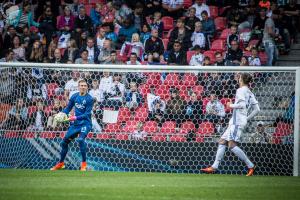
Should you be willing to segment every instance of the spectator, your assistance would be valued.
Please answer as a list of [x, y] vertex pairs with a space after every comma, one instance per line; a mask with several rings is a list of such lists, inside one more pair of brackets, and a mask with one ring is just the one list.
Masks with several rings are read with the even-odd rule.
[[176, 28], [174, 28], [171, 32], [169, 40], [168, 49], [170, 50], [173, 46], [174, 43], [177, 39], [182, 45], [182, 49], [186, 51], [192, 46], [191, 39], [191, 32], [186, 28], [183, 20], [182, 19], [178, 19], [176, 24]]
[[176, 88], [172, 88], [171, 91], [171, 96], [170, 100], [167, 101], [166, 108], [166, 112], [165, 117], [164, 117], [166, 121], [170, 120], [171, 121], [175, 121], [177, 122], [177, 126], [179, 126], [185, 118], [186, 104], [186, 102], [180, 98], [178, 89]]
[[101, 100], [101, 93], [99, 87], [99, 81], [95, 79], [92, 81], [92, 87], [89, 92], [89, 93], [93, 98], [97, 100], [98, 104]]
[[198, 21], [198, 22], [195, 23], [195, 30], [192, 35], [191, 37], [192, 45], [194, 48], [198, 44], [201, 49], [205, 49], [206, 45], [206, 41], [204, 33], [202, 31], [202, 23]]
[[14, 26], [10, 25], [11, 26], [8, 26], [6, 34], [4, 36], [3, 44], [4, 50], [11, 48], [13, 48], [13, 39], [16, 34], [16, 30]]
[[32, 114], [29, 119], [29, 125], [27, 129], [27, 130], [32, 131], [43, 131], [47, 124], [46, 115], [44, 111], [44, 103], [42, 101], [38, 101], [40, 102], [37, 102], [37, 111], [33, 113]]
[[205, 118], [206, 120], [211, 122], [215, 124], [217, 124], [221, 122], [221, 121], [225, 116], [225, 109], [223, 104], [218, 100], [215, 92], [211, 92], [210, 96], [210, 100], [206, 106], [205, 111], [206, 109], [206, 114]]
[[54, 52], [56, 48], [57, 50], [58, 45], [56, 40], [52, 40], [49, 45], [48, 48], [47, 53], [47, 57], [49, 60], [53, 60], [54, 56]]
[[190, 7], [188, 11], [188, 17], [185, 18], [185, 24], [186, 28], [192, 32], [195, 30], [195, 24], [196, 22], [200, 22], [200, 19], [199, 18], [195, 16], [196, 12], [196, 8], [194, 7]]
[[95, 8], [92, 9], [90, 14], [93, 26], [94, 26], [94, 29], [100, 25], [102, 24], [102, 19], [101, 14], [102, 6], [103, 8], [102, 4], [98, 3], [96, 3]]
[[147, 24], [143, 24], [142, 27], [141, 35], [140, 36], [142, 44], [145, 44], [146, 40], [150, 38], [151, 37], [150, 26]]
[[215, 51], [215, 55], [216, 61], [215, 66], [225, 66], [226, 64], [224, 58], [225, 57], [223, 57], [221, 52], [217, 51], [216, 53]]
[[88, 59], [88, 50], [85, 49], [81, 51], [81, 57], [76, 59], [75, 62], [75, 64], [94, 64], [93, 60]]
[[147, 132], [144, 131], [143, 128], [144, 125], [143, 122], [139, 122], [136, 127], [136, 131], [135, 129], [131, 135], [132, 139], [135, 140], [145, 140], [147, 136]]
[[138, 61], [137, 54], [133, 52], [133, 53], [130, 54], [130, 60], [125, 63], [128, 65], [140, 65], [142, 64]]
[[154, 29], [158, 30], [158, 35], [161, 39], [163, 36], [163, 34], [164, 24], [161, 19], [162, 14], [160, 13], [162, 12], [156, 11], [154, 14], [153, 20], [152, 21], [150, 25], [152, 31]]
[[242, 56], [241, 59], [240, 66], [249, 66], [248, 57], [244, 56]]
[[5, 118], [0, 125], [0, 128], [6, 130], [23, 130], [27, 128], [28, 120], [28, 110], [24, 103], [24, 101], [22, 98], [18, 98], [16, 101], [15, 105], [10, 109]]
[[114, 31], [114, 24], [112, 23], [107, 23], [106, 25], [106, 29], [107, 29], [105, 34], [105, 38], [108, 39], [109, 39], [112, 41], [112, 45], [114, 48], [116, 44], [115, 43], [117, 42], [118, 38], [117, 34]]
[[103, 73], [103, 77], [101, 78], [99, 87], [100, 93], [100, 102], [103, 102], [107, 96], [111, 93], [111, 88], [113, 80], [113, 79], [109, 72], [105, 71]]
[[[143, 78], [143, 73], [139, 72], [134, 73], [132, 72], [126, 74], [126, 78], [128, 83], [135, 82], [139, 84], [143, 82], [144, 76]], [[138, 60], [137, 62], [137, 57], [136, 53], [131, 53], [130, 58], [130, 60], [125, 63], [128, 65], [141, 65], [141, 64]]]
[[106, 60], [107, 61], [103, 64], [114, 64], [116, 65], [125, 64], [123, 63], [117, 59], [117, 52], [114, 50], [112, 50], [110, 54], [110, 58]]
[[250, 138], [250, 142], [253, 143], [257, 143], [255, 144], [262, 143], [267, 144], [272, 142], [272, 140], [270, 139], [272, 139], [271, 135], [267, 133], [265, 129], [266, 127], [265, 123], [261, 121], [260, 121], [257, 123], [256, 132], [251, 135]]
[[57, 24], [57, 29], [63, 32], [68, 32], [73, 31], [74, 27], [75, 19], [74, 14], [73, 16], [70, 9], [67, 5], [64, 9], [64, 14], [60, 16]]
[[148, 120], [155, 121], [158, 123], [158, 126], [161, 126], [164, 121], [164, 114], [166, 106], [165, 102], [158, 97], [153, 101], [149, 107], [149, 111]]
[[18, 32], [22, 33], [23, 32], [23, 28], [27, 26], [27, 27], [36, 26], [34, 27], [39, 27], [39, 23], [35, 22], [33, 18], [33, 13], [29, 10], [31, 10], [31, 7], [29, 3], [25, 2], [22, 7], [22, 8], [19, 9], [17, 16], [15, 19], [9, 22], [11, 26], [12, 24], [16, 29], [17, 27]]
[[30, 52], [29, 56], [27, 60], [30, 62], [34, 62], [39, 63], [43, 62], [44, 55], [43, 54], [43, 47], [40, 41], [36, 40], [33, 44], [33, 46]]
[[58, 122], [54, 120], [55, 115], [62, 111], [64, 106], [62, 102], [57, 98], [55, 100], [54, 98], [53, 106], [51, 108], [47, 122], [47, 126], [46, 126], [48, 130], [55, 130], [56, 128], [59, 124], [56, 123]]
[[134, 23], [135, 28], [140, 32], [143, 24], [147, 23], [146, 22], [145, 16], [143, 10], [144, 12], [144, 7], [142, 3], [141, 2], [137, 2], [134, 9], [133, 13]]
[[175, 41], [173, 45], [173, 49], [170, 51], [168, 59], [168, 65], [187, 65], [186, 54], [186, 52], [182, 50], [181, 45], [182, 44], [178, 41]]
[[13, 38], [13, 47], [14, 55], [14, 59], [20, 61], [26, 61], [25, 54], [25, 50], [23, 46], [21, 44], [20, 37], [16, 35]]
[[79, 59], [79, 50], [77, 46], [76, 41], [74, 39], [70, 39], [68, 43], [67, 42], [67, 47], [64, 52], [63, 59], [63, 60], [72, 61], [73, 64], [78, 57]]
[[146, 16], [153, 15], [153, 13], [155, 17], [155, 12], [160, 11], [162, 7], [161, 6], [161, 0], [145, 0], [145, 9], [144, 9], [146, 13]]
[[122, 46], [120, 53], [121, 56], [129, 58], [131, 54], [131, 53], [135, 53], [140, 61], [141, 59], [142, 61], [144, 50], [144, 45], [140, 42], [140, 38], [138, 33], [133, 33], [132, 36], [131, 42], [125, 42]]
[[203, 105], [202, 101], [198, 99], [198, 97], [196, 93], [192, 92], [190, 100], [187, 103], [185, 117], [186, 120], [190, 120], [193, 121], [194, 124], [199, 124], [199, 123], [203, 118]]
[[97, 34], [96, 35], [96, 42], [98, 49], [102, 49], [103, 48], [103, 44], [106, 38], [105, 37], [106, 33], [104, 28], [102, 27], [101, 26], [98, 30]]
[[239, 47], [239, 45], [237, 41], [233, 40], [231, 42], [231, 48], [229, 48], [227, 52], [225, 57], [226, 63], [226, 65], [230, 66], [233, 65], [235, 66], [240, 64], [241, 58], [243, 56], [243, 52]]
[[39, 84], [36, 79], [32, 79], [27, 87], [27, 97], [28, 101], [32, 103], [34, 102], [43, 101], [47, 100], [47, 89], [45, 84]]
[[81, 4], [79, 0], [69, 0], [69, 3], [66, 4], [67, 8], [68, 6], [71, 12], [74, 16], [74, 17], [78, 16], [79, 12], [80, 12], [80, 8], [83, 6], [82, 3]]
[[258, 49], [256, 47], [252, 47], [251, 51], [251, 55], [252, 56], [248, 57], [249, 66], [261, 66], [261, 62], [259, 57], [258, 54]]
[[165, 16], [170, 16], [174, 18], [176, 20], [183, 16], [183, 0], [162, 0], [162, 5], [163, 11]]
[[133, 12], [132, 10], [128, 5], [129, 2], [128, 1], [126, 2], [114, 4], [114, 6], [116, 10], [115, 15], [116, 23], [120, 24], [120, 25], [124, 24], [125, 20], [129, 19], [131, 22], [129, 23], [133, 23]]
[[231, 48], [231, 43], [233, 40], [237, 41], [238, 45], [240, 41], [239, 35], [237, 31], [237, 26], [233, 25], [230, 27], [230, 33], [227, 37], [226, 43], [227, 41], [227, 47], [230, 48]]
[[106, 39], [103, 44], [103, 48], [100, 51], [98, 58], [99, 63], [102, 64], [110, 61], [110, 56], [112, 49], [113, 51], [111, 41], [108, 39]]
[[120, 38], [118, 39], [120, 44], [123, 44], [126, 40], [127, 42], [131, 41], [132, 37], [132, 36], [134, 33], [138, 33], [138, 28], [137, 30], [132, 21], [132, 19], [128, 18], [127, 18], [124, 21], [123, 26], [120, 28], [118, 37]]
[[113, 23], [115, 18], [116, 10], [111, 1], [108, 1], [101, 11], [102, 22], [105, 23]]
[[3, 15], [0, 11], [0, 35], [2, 35], [5, 25], [5, 20]]
[[255, 17], [252, 27], [253, 29], [258, 30], [263, 30], [265, 25], [265, 22], [267, 18], [266, 13], [266, 8], [260, 8], [259, 13], [259, 15]]
[[84, 6], [81, 6], [79, 10], [79, 15], [75, 18], [74, 27], [76, 33], [79, 34], [82, 32], [85, 32], [92, 33], [93, 29], [92, 28], [92, 21], [90, 17], [86, 14], [86, 10]]
[[267, 55], [267, 66], [272, 66], [273, 62], [276, 58], [276, 48], [274, 39], [277, 35], [275, 31], [275, 25], [271, 15], [270, 17], [268, 17], [265, 23], [263, 35], [263, 44], [265, 48], [265, 51]]
[[0, 59], [0, 62], [15, 62], [17, 61], [13, 58], [15, 57], [14, 52], [13, 50], [9, 49], [10, 50], [6, 50], [5, 57]]
[[206, 56], [205, 55], [203, 62], [203, 64], [201, 65], [206, 66], [210, 66], [211, 64], [211, 62], [210, 57]]
[[238, 31], [240, 31], [247, 28], [251, 28], [249, 21], [247, 21], [247, 11], [243, 8], [238, 9], [233, 7], [232, 6], [231, 13], [230, 11], [227, 18], [228, 22], [228, 26], [231, 27], [233, 25], [237, 26], [238, 27]]
[[195, 53], [192, 57], [190, 61], [189, 65], [194, 66], [202, 66], [204, 58], [203, 54], [201, 53], [201, 49], [199, 45], [196, 45], [192, 50], [196, 51], [195, 52]]
[[88, 58], [89, 62], [92, 62], [97, 64], [98, 62], [99, 64], [98, 60], [98, 56], [99, 58], [100, 51], [96, 45], [95, 46], [94, 39], [91, 37], [90, 36], [87, 40], [86, 45], [81, 48], [81, 51], [85, 49], [86, 50], [88, 51]]
[[297, 33], [298, 32], [297, 25], [299, 28], [299, 23], [300, 9], [296, 4], [296, 0], [289, 0], [289, 4], [284, 7], [284, 14], [287, 18], [288, 24], [288, 30], [291, 35], [291, 39], [294, 40], [296, 39]]
[[65, 89], [64, 93], [65, 99], [70, 99], [71, 96], [77, 92], [78, 92], [78, 83], [80, 75], [80, 73], [75, 71], [73, 71], [72, 74], [72, 79], [69, 80], [65, 85]]
[[46, 39], [46, 46], [48, 47], [49, 44], [52, 38], [52, 35], [55, 33], [56, 29], [56, 25], [57, 21], [55, 16], [53, 15], [52, 10], [50, 6], [47, 6], [44, 10], [43, 14], [38, 18], [38, 23], [39, 21], [40, 25], [39, 29], [41, 33], [45, 35]]
[[207, 12], [208, 17], [210, 17], [210, 12], [209, 8], [206, 4], [204, 0], [195, 0], [195, 3], [191, 6], [193, 7], [196, 9], [196, 13], [195, 16], [201, 20], [203, 20], [202, 16], [202, 12], [205, 11]]
[[208, 43], [207, 43], [210, 47], [210, 39], [214, 37], [215, 31], [215, 27], [214, 20], [208, 17], [208, 15], [207, 11], [203, 11], [201, 14], [202, 18], [202, 30], [205, 36]]
[[102, 132], [102, 128], [98, 121], [99, 117], [98, 116], [98, 110], [99, 110], [98, 106], [99, 108], [98, 104], [95, 103], [93, 106], [93, 110], [91, 118], [92, 124], [92, 129], [93, 133], [100, 133]]
[[149, 62], [153, 62], [153, 55], [154, 53], [158, 53], [160, 58], [160, 61], [164, 61], [163, 52], [164, 54], [164, 46], [162, 41], [158, 36], [158, 30], [156, 29], [152, 29], [151, 34], [151, 38], [147, 39], [145, 43], [145, 55], [146, 53], [145, 59], [149, 60], [147, 61]]
[[126, 106], [127, 107], [131, 110], [134, 110], [141, 105], [143, 100], [142, 96], [138, 91], [137, 83], [135, 82], [131, 82], [129, 91], [125, 94], [125, 98]]
[[57, 48], [58, 49], [55, 49], [54, 53], [54, 57], [51, 61], [51, 63], [64, 63], [66, 62], [62, 59], [61, 50]]

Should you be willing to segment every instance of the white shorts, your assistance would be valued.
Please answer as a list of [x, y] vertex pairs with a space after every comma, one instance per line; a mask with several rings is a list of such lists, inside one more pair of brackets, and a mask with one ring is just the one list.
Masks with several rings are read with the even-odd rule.
[[229, 125], [227, 129], [225, 131], [221, 137], [221, 139], [223, 139], [227, 141], [231, 141], [240, 142], [241, 136], [244, 130], [244, 127], [246, 126], [234, 125]]

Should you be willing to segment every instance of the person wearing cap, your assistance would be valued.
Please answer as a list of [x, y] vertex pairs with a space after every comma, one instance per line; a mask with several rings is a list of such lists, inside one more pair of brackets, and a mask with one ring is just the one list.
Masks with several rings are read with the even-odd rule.
[[192, 47], [192, 50], [195, 51], [195, 53], [192, 57], [189, 63], [189, 65], [194, 66], [202, 66], [204, 58], [203, 54], [201, 53], [201, 49], [199, 45], [195, 45], [193, 49]]
[[257, 123], [256, 132], [251, 135], [250, 138], [250, 142], [253, 143], [271, 143], [271, 138], [272, 138], [270, 134], [268, 134], [265, 130], [266, 125], [265, 124], [263, 121], [260, 121]]

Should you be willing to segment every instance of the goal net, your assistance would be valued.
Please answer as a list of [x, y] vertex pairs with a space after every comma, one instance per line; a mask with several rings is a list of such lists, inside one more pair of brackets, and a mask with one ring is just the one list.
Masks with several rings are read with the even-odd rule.
[[[299, 126], [293, 122], [299, 119], [297, 102], [299, 93], [296, 89], [296, 68], [282, 68], [276, 67], [256, 68], [168, 66], [131, 66], [67, 65], [18, 63], [10, 64], [0, 64], [0, 168], [50, 169], [59, 159], [61, 148], [60, 144], [70, 124], [56, 122], [53, 117], [66, 106], [71, 95], [78, 91], [78, 80], [86, 79], [89, 86], [89, 92], [95, 99], [92, 117], [93, 129], [86, 137], [88, 166], [90, 170], [156, 172], [189, 173], [199, 173], [199, 169], [212, 165], [218, 144], [218, 140], [225, 130], [233, 111], [226, 104], [234, 100], [236, 91], [239, 86], [238, 81], [239, 75], [244, 72], [249, 72], [253, 78], [250, 88], [258, 100], [261, 111], [247, 125], [242, 136], [240, 146], [257, 166], [257, 174], [266, 175], [298, 175], [298, 152]], [[224, 159], [221, 164], [218, 172], [226, 174], [242, 174], [246, 172], [246, 166], [227, 149]], [[69, 151], [66, 158], [66, 168], [71, 169], [79, 169], [81, 158], [78, 144], [75, 139], [69, 146]]]

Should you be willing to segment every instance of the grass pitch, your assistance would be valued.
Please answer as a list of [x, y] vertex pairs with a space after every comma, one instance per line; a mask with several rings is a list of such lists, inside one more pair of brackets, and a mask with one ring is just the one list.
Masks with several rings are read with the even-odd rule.
[[234, 175], [214, 175], [192, 174], [141, 173], [105, 172], [86, 172], [63, 170], [54, 172], [43, 170], [26, 170], [0, 169], [0, 200], [4, 200], [8, 199], [15, 200], [46, 200], [50, 199], [65, 200], [73, 200], [80, 199], [87, 200], [91, 199], [100, 200], [135, 200], [139, 199], [144, 200], [192, 200], [201, 199], [205, 200], [226, 199], [230, 200], [263, 199], [261, 200], [282, 199], [286, 200], [293, 199], [300, 199], [300, 178], [292, 177], [269, 177], [257, 176], [249, 177]]

